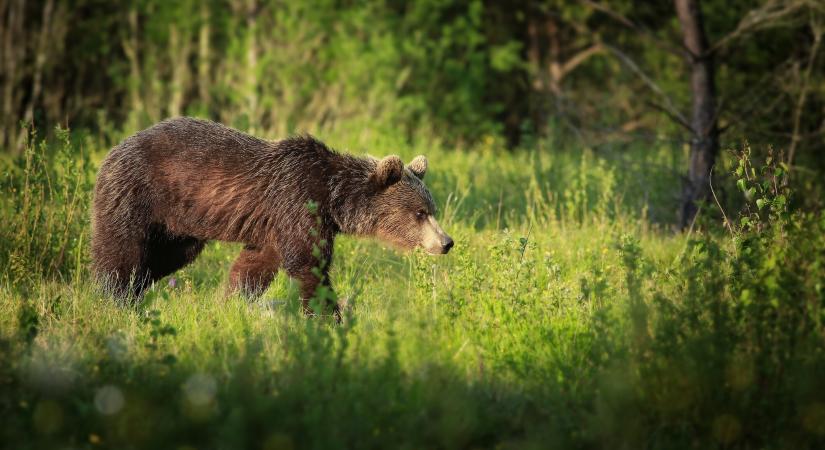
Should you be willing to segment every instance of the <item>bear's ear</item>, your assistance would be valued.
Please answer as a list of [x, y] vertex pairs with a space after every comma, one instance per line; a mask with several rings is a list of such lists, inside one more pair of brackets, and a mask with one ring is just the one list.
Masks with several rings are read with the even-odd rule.
[[428, 165], [428, 161], [424, 155], [419, 155], [414, 158], [408, 165], [408, 167], [418, 179], [423, 179], [426, 173]]
[[377, 162], [374, 176], [378, 185], [382, 187], [387, 187], [398, 182], [402, 178], [403, 172], [403, 163], [399, 157], [394, 155], [390, 155]]

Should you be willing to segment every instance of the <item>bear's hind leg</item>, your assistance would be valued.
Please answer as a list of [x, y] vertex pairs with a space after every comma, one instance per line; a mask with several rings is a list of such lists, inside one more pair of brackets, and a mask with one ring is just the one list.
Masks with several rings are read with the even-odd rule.
[[261, 248], [247, 245], [241, 252], [233, 266], [230, 273], [230, 289], [241, 293], [248, 297], [254, 298], [260, 296], [268, 287], [276, 275], [281, 263], [280, 253], [273, 247], [265, 247]]
[[206, 241], [187, 236], [180, 236], [169, 234], [165, 228], [160, 226], [152, 226], [146, 244], [146, 264], [151, 282], [157, 281], [193, 262], [203, 249]]
[[118, 254], [105, 259], [99, 257], [93, 264], [95, 277], [105, 293], [126, 302], [139, 300], [145, 290], [151, 283], [149, 272], [144, 262], [144, 254], [142, 242], [121, 242], [116, 246], [119, 250]]
[[103, 220], [98, 220], [93, 230], [92, 243], [92, 266], [95, 277], [105, 292], [121, 300], [126, 300], [130, 297], [138, 300], [149, 283], [149, 276], [145, 261], [145, 252], [144, 241], [140, 235], [140, 231], [136, 229], [126, 229], [115, 232], [116, 227], [107, 227]]

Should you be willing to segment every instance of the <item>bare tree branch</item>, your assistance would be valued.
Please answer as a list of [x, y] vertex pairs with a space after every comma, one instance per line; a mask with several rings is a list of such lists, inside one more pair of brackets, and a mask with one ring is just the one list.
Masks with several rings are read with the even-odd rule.
[[669, 118], [676, 123], [685, 128], [688, 132], [693, 133], [693, 130], [690, 125], [682, 115], [677, 115], [672, 111], [666, 107], [661, 104], [651, 101], [647, 101], [646, 104], [652, 108], [657, 110], [665, 114]]
[[794, 108], [793, 127], [792, 135], [788, 153], [787, 164], [791, 168], [796, 150], [801, 139], [800, 130], [802, 111], [806, 102], [812, 68], [818, 53], [822, 38], [823, 32], [823, 26], [812, 17], [810, 27], [814, 37], [805, 70], [801, 82], [799, 97]]
[[593, 56], [604, 51], [604, 47], [599, 43], [597, 43], [575, 54], [562, 64], [559, 71], [560, 79], [562, 79], [580, 65]]
[[780, 20], [789, 16], [793, 13], [809, 5], [808, 0], [769, 0], [759, 8], [749, 11], [740, 21], [736, 28], [730, 33], [718, 40], [709, 48], [708, 53], [713, 53], [719, 51], [746, 34], [762, 29], [777, 25]]
[[635, 31], [640, 35], [649, 39], [652, 44], [663, 50], [680, 57], [686, 56], [687, 51], [683, 48], [670, 45], [645, 27], [635, 23], [625, 16], [604, 4], [590, 0], [579, 0], [585, 5], [605, 14], [624, 26]]
[[659, 106], [659, 109], [666, 112], [668, 116], [681, 125], [685, 126], [692, 132], [689, 122], [673, 103], [669, 96], [648, 76], [641, 69], [630, 57], [616, 47], [602, 43], [602, 46], [613, 54], [634, 73], [656, 94], [662, 98], [663, 104]]

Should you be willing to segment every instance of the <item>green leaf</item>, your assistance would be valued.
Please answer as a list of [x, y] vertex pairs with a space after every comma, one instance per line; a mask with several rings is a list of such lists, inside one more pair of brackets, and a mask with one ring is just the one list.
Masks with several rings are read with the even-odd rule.
[[765, 206], [767, 202], [764, 198], [761, 198], [756, 200], [756, 204], [757, 206], [760, 210]]
[[736, 184], [737, 184], [737, 187], [743, 192], [747, 191], [746, 190], [746, 188], [745, 179], [739, 179]]

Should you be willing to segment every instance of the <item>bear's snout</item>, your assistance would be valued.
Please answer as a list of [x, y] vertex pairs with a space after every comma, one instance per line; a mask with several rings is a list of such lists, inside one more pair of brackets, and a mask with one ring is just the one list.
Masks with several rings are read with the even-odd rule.
[[448, 253], [450, 249], [454, 246], [454, 242], [450, 236], [444, 232], [435, 219], [431, 215], [422, 227], [424, 227], [421, 246], [429, 253], [435, 255]]
[[445, 237], [442, 246], [443, 251], [442, 252], [443, 254], [447, 254], [454, 245], [454, 242], [450, 236], [445, 235]]

